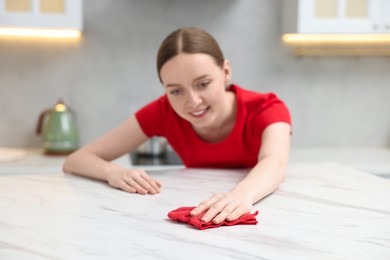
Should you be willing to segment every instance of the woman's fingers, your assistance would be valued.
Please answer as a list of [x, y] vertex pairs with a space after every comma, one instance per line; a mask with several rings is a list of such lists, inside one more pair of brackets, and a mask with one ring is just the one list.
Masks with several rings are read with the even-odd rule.
[[[161, 183], [160, 183], [152, 178], [147, 174], [144, 171], [141, 175], [141, 176], [146, 182], [147, 183], [143, 182], [142, 183], [147, 186], [143, 186], [142, 184], [143, 187], [148, 189], [148, 191], [150, 191], [155, 192], [152, 194], [159, 193], [160, 191]], [[140, 181], [142, 181], [141, 179]]]
[[250, 213], [252, 207], [248, 207], [248, 204], [243, 203], [241, 204], [234, 204], [228, 205], [217, 215], [212, 219], [213, 223], [218, 224], [224, 221], [224, 220], [228, 221], [232, 221], [236, 220], [246, 213]]
[[190, 213], [193, 216], [195, 216], [207, 210], [214, 204], [219, 200], [221, 199], [222, 195], [220, 194], [216, 194], [214, 195], [208, 199], [200, 203], [197, 207], [193, 209]]
[[243, 215], [243, 214], [250, 213], [250, 210], [248, 210], [242, 207], [239, 207], [237, 208], [229, 214], [226, 218], [227, 221], [233, 221], [237, 219]]
[[212, 218], [213, 223], [217, 224], [225, 220], [225, 219], [228, 220], [227, 218], [232, 214], [232, 212], [236, 210], [237, 205], [227, 204], [223, 209], [223, 210], [216, 214], [215, 217]]
[[160, 192], [161, 187], [161, 183], [154, 179], [149, 176], [145, 171], [136, 169], [125, 169], [121, 172], [118, 172], [114, 174], [111, 174], [108, 180], [109, 184], [114, 187], [119, 188], [125, 191], [130, 193], [149, 194], [156, 194]]
[[237, 219], [244, 214], [250, 212], [252, 207], [251, 201], [248, 197], [243, 194], [233, 193], [226, 194], [217, 194], [213, 196], [207, 200], [199, 204], [195, 209], [191, 211], [191, 215], [195, 216], [203, 212], [205, 212], [201, 220], [205, 222], [213, 221], [213, 223], [218, 224], [225, 220], [232, 221]]
[[127, 183], [124, 181], [123, 180], [119, 188], [123, 190], [124, 191], [131, 193], [135, 193], [136, 191], [136, 189], [132, 187]]
[[[208, 222], [214, 219], [217, 215], [222, 213], [224, 210], [224, 212], [220, 217], [222, 222], [224, 220], [223, 216], [229, 213], [235, 208], [231, 209], [234, 205], [227, 206], [229, 203], [229, 198], [225, 195], [227, 194], [215, 194], [207, 200], [199, 204], [196, 208], [191, 211], [191, 215], [195, 216], [205, 211], [207, 211], [206, 212], [201, 219], [202, 221], [207, 222]], [[227, 207], [226, 209], [224, 208]]]
[[137, 193], [144, 194], [156, 194], [160, 192], [160, 183], [158, 183], [152, 178], [143, 171], [139, 169], [136, 173], [132, 174], [132, 175], [127, 182], [128, 182], [130, 186], [131, 186], [137, 190]]
[[213, 220], [212, 221], [217, 224], [225, 220], [228, 215], [237, 207], [237, 204], [230, 200], [229, 196], [225, 196], [225, 197], [221, 199], [211, 207], [210, 208], [201, 219], [206, 222]]
[[125, 180], [124, 181], [131, 187], [136, 190], [137, 193], [142, 194], [143, 194], [143, 195], [148, 193], [148, 190], [144, 188], [143, 187], [143, 186], [138, 183], [135, 178], [131, 178], [127, 177], [123, 179]]

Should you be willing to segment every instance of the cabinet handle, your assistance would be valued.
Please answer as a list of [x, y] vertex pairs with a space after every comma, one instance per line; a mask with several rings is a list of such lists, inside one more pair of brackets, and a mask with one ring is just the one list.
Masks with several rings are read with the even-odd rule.
[[385, 29], [386, 27], [386, 30], [390, 31], [390, 24], [386, 24]]
[[373, 27], [374, 30], [378, 30], [379, 27], [378, 24], [374, 24]]

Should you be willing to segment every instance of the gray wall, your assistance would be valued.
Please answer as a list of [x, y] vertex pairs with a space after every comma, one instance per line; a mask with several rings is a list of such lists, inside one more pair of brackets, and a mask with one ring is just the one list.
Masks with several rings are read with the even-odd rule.
[[280, 41], [282, 18], [280, 1], [270, 0], [126, 0], [85, 0], [84, 5], [85, 32], [82, 41], [77, 44], [57, 42], [32, 42], [0, 39], [0, 146], [22, 147], [40, 145], [40, 139], [34, 132], [38, 115], [42, 110], [51, 106], [61, 97], [76, 110], [83, 144], [87, 143], [115, 126], [144, 104], [162, 94], [163, 90], [158, 81], [155, 69], [155, 55], [161, 40], [174, 29], [184, 26], [197, 26], [206, 29], [216, 37], [232, 65], [234, 82], [246, 88], [263, 92], [274, 91], [289, 105], [293, 119], [293, 146], [345, 146], [353, 147], [390, 145], [390, 59], [385, 57], [367, 57], [299, 58], [291, 56]]

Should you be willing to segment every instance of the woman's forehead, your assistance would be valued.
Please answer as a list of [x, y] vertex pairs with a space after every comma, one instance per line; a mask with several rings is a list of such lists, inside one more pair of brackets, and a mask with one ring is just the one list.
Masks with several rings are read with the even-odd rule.
[[187, 81], [190, 80], [194, 80], [205, 75], [211, 74], [219, 69], [219, 68], [213, 58], [213, 57], [207, 54], [191, 54], [181, 53], [166, 62], [161, 69], [161, 75], [162, 79], [165, 84], [171, 84], [170, 80], [171, 81], [183, 80]]

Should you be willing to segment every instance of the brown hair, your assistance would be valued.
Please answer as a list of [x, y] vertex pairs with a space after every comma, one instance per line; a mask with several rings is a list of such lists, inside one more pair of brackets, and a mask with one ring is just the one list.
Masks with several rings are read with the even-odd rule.
[[199, 53], [207, 54], [213, 57], [217, 65], [222, 68], [225, 60], [222, 52], [217, 42], [212, 35], [205, 31], [201, 29], [192, 27], [188, 27], [184, 28], [181, 28], [173, 32], [166, 37], [161, 44], [157, 56], [157, 70], [160, 82], [162, 82], [160, 74], [160, 71], [163, 65], [169, 60], [179, 54], [182, 53], [194, 54]]

